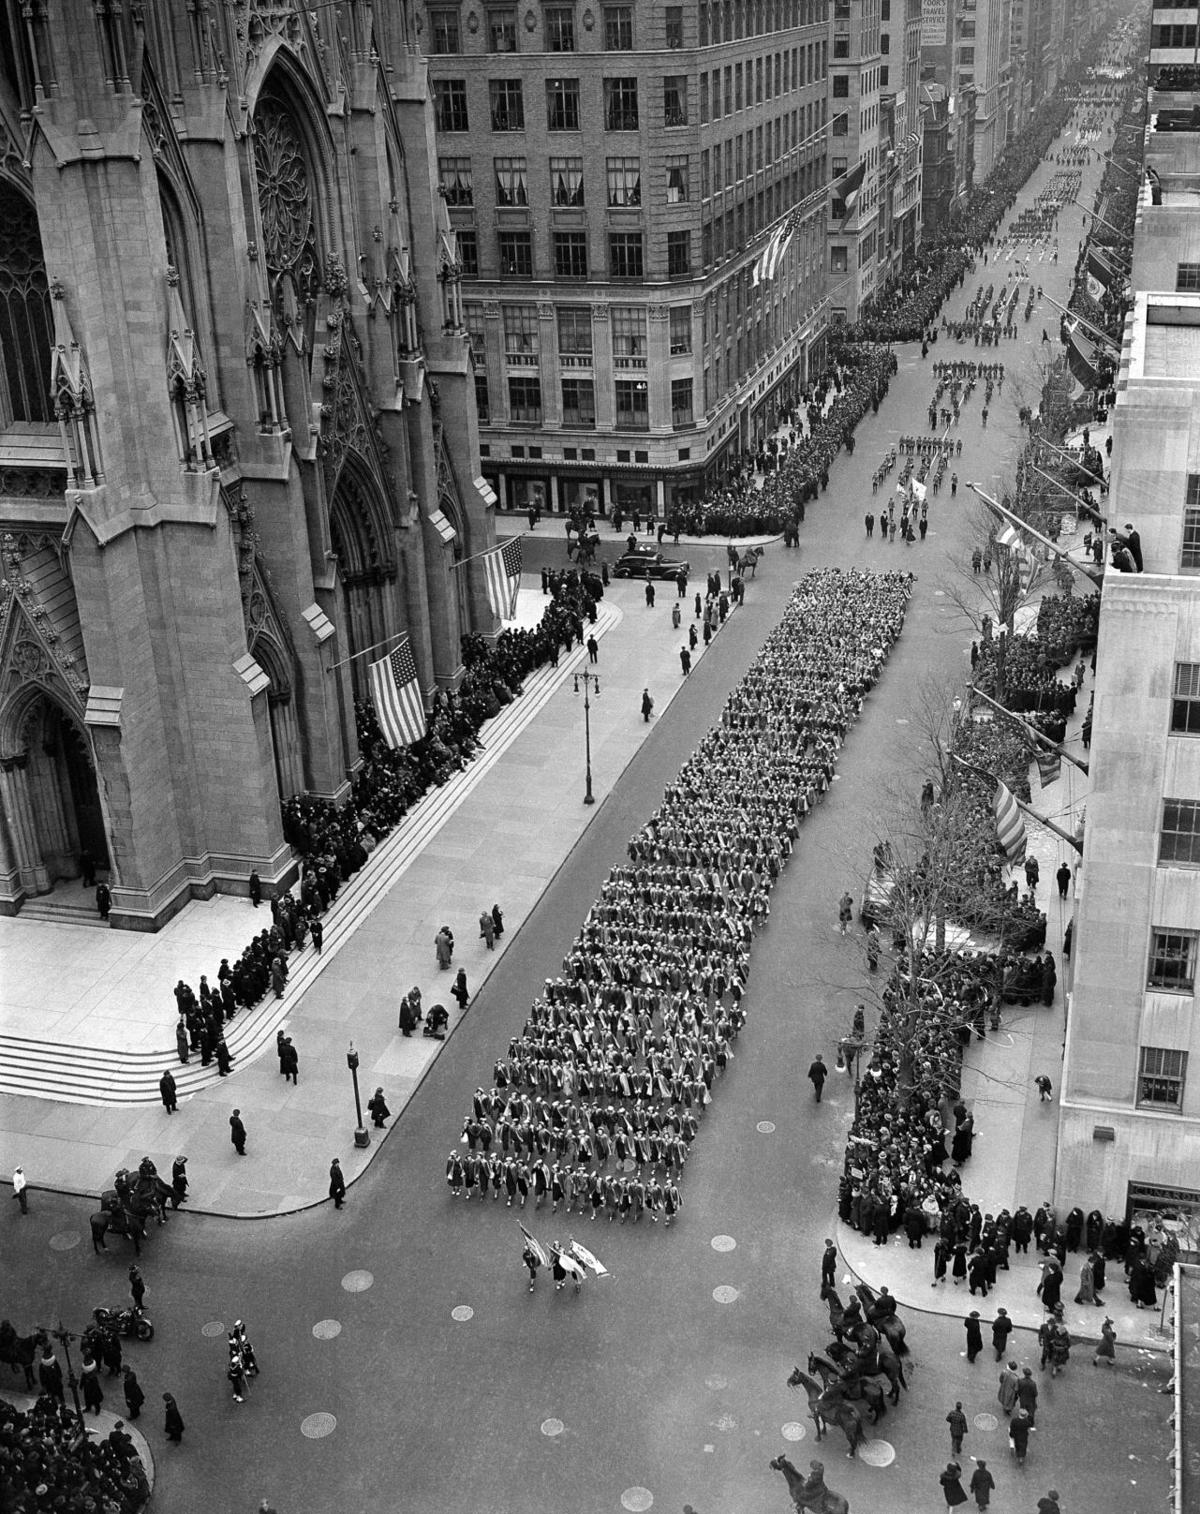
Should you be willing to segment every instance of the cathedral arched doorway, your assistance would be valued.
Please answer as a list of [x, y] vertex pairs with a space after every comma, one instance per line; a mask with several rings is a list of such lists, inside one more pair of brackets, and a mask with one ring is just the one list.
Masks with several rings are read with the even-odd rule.
[[337, 562], [341, 598], [342, 628], [349, 657], [354, 698], [364, 698], [369, 689], [368, 674], [369, 662], [385, 654], [384, 644], [398, 628], [395, 602], [396, 558], [385, 504], [364, 468], [348, 463], [339, 476], [330, 511], [331, 542]]
[[6, 722], [0, 761], [0, 794], [15, 866], [27, 892], [46, 893], [57, 883], [79, 877], [81, 856], [86, 852], [98, 870], [108, 869], [110, 861], [106, 829], [91, 746], [84, 729], [47, 692], [39, 691], [28, 698]]

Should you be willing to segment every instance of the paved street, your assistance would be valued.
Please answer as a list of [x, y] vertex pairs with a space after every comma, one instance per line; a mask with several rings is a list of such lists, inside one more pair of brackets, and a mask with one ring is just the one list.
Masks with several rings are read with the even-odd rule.
[[[789, 1508], [783, 1482], [766, 1464], [782, 1451], [804, 1470], [815, 1451], [804, 1399], [784, 1386], [788, 1373], [828, 1339], [816, 1283], [822, 1235], [833, 1234], [833, 1201], [852, 1095], [836, 1077], [818, 1108], [802, 1075], [816, 1050], [831, 1056], [863, 990], [860, 954], [835, 928], [839, 894], [859, 893], [879, 824], [900, 801], [913, 803], [924, 770], [918, 710], [922, 686], [965, 674], [970, 637], [942, 588], [945, 553], [964, 537], [969, 494], [931, 496], [929, 538], [911, 547], [862, 542], [872, 470], [898, 435], [925, 431], [930, 363], [902, 348], [900, 379], [808, 514], [799, 553], [770, 547], [745, 603], [654, 726], [489, 978], [485, 998], [438, 1058], [340, 1214], [329, 1206], [260, 1222], [182, 1216], [152, 1238], [143, 1260], [156, 1341], [129, 1349], [153, 1408], [162, 1389], [174, 1392], [189, 1429], [182, 1449], [166, 1446], [157, 1414], [145, 1422], [157, 1462], [156, 1508], [250, 1514], [264, 1495], [281, 1514], [601, 1514], [626, 1508], [709, 1514], [764, 1514]], [[746, 1031], [692, 1150], [678, 1227], [573, 1223], [614, 1275], [556, 1295], [545, 1274], [528, 1296], [516, 1225], [502, 1207], [452, 1204], [441, 1175], [471, 1093], [524, 1020], [530, 1000], [560, 959], [605, 874], [706, 728], [780, 614], [792, 583], [805, 568], [852, 563], [910, 567], [919, 577], [902, 638], [841, 754], [837, 783], [803, 828], [796, 853], [773, 895], [771, 925], [754, 946]], [[1023, 1472], [1009, 1462], [988, 1350], [973, 1368], [962, 1359], [958, 1318], [910, 1314], [911, 1391], [879, 1427], [878, 1466], [846, 1461], [837, 1431], [823, 1449], [828, 1481], [862, 1511], [904, 1514], [941, 1507], [936, 1475], [950, 1451], [944, 1416], [958, 1398], [973, 1423], [965, 1451], [987, 1457], [998, 1483], [994, 1509], [1019, 1514], [1053, 1485], [1067, 1514], [1159, 1511], [1168, 1486], [1164, 1359], [1118, 1350], [1118, 1370], [1102, 1373], [1080, 1348], [1063, 1380], [1043, 1382], [1037, 1434]], [[26, 1219], [4, 1214], [5, 1308], [19, 1323], [82, 1322], [92, 1304], [124, 1296], [125, 1251], [95, 1259], [87, 1244], [87, 1202], [40, 1193]], [[1015, 374], [981, 430], [978, 391], [964, 413], [959, 480], [1010, 473], [1019, 436]], [[1057, 315], [1042, 306], [1018, 341], [981, 351], [940, 341], [930, 357], [1002, 360], [1034, 392], [1041, 325], [1056, 329]], [[229, 1401], [223, 1334], [204, 1329], [244, 1318], [264, 1369], [243, 1406]], [[376, 934], [343, 948], [338, 972], [376, 986], [387, 972], [389, 943]], [[1081, 213], [1060, 220], [1060, 264], [1033, 264], [1033, 278], [1064, 303]], [[541, 1239], [568, 1238], [573, 1221], [525, 1214]], [[334, 1416], [332, 1433], [312, 1439], [301, 1427], [309, 1415]], [[227, 1176], [192, 1167], [196, 1199]], [[948, 314], [997, 273], [981, 265]], [[526, 561], [561, 560], [561, 545], [538, 542]], [[1037, 1362], [1031, 1334], [1017, 1334], [1020, 1360]], [[1080, 198], [1088, 203], [1099, 171], [1093, 163]], [[52, 1238], [72, 1233], [83, 1243], [57, 1250]], [[1043, 166], [1020, 203], [1046, 182]], [[504, 834], [517, 862], [522, 838]], [[706, 551], [687, 551], [701, 571]]]

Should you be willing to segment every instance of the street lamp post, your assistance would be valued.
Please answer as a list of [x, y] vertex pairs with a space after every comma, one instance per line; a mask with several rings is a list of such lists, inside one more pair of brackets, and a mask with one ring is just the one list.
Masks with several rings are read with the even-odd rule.
[[356, 1127], [354, 1133], [354, 1143], [357, 1148], [367, 1148], [370, 1144], [370, 1136], [362, 1121], [361, 1105], [358, 1079], [359, 1055], [351, 1041], [347, 1057], [347, 1063], [352, 1075], [356, 1113]]
[[55, 1340], [63, 1349], [67, 1367], [67, 1381], [72, 1397], [80, 1434], [86, 1439], [87, 1432], [78, 1391], [78, 1382], [71, 1359], [69, 1345], [72, 1335], [65, 1327], [60, 1319], [57, 1329], [50, 1329], [46, 1327], [40, 1327], [40, 1333]]
[[584, 699], [583, 706], [585, 721], [585, 757], [586, 779], [585, 795], [583, 801], [585, 805], [595, 804], [592, 779], [590, 736], [590, 720], [591, 692], [593, 688], [596, 699], [600, 697], [600, 682], [598, 674], [585, 669], [574, 674], [574, 694], [579, 695], [582, 681]]

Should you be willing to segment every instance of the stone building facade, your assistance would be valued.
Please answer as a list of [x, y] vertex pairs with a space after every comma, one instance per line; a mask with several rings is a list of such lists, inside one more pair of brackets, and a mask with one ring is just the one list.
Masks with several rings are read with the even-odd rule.
[[131, 5], [35, 0], [0, 6], [0, 792], [0, 911], [78, 877], [80, 851], [89, 851], [113, 889], [113, 924], [153, 930], [191, 897], [244, 888], [255, 867], [268, 887], [288, 879], [292, 865], [281, 831], [280, 800], [303, 790], [341, 800], [358, 761], [353, 703], [366, 687], [367, 651], [409, 632], [423, 690], [455, 683], [463, 632], [495, 630], [475, 555], [495, 541], [487, 489], [480, 475], [474, 395], [454, 236], [439, 194], [426, 72], [406, 2], [307, 7], [281, 0], [139, 0]]
[[[466, 315], [475, 354], [484, 471], [506, 509], [567, 512], [576, 506], [662, 517], [696, 497], [729, 457], [770, 430], [778, 410], [823, 363], [825, 324], [824, 219], [829, 173], [826, 109], [828, 0], [775, 0], [768, 4], [563, 3], [534, 6], [423, 0], [420, 24], [434, 82], [441, 182], [462, 253]], [[792, 231], [772, 277], [755, 282], [754, 269], [771, 239], [784, 225]]]

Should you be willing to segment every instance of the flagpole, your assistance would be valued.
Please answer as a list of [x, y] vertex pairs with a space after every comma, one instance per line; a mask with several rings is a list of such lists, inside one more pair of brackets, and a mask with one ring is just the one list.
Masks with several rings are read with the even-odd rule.
[[1081, 509], [1093, 517], [1097, 524], [1104, 525], [1106, 520], [1101, 513], [1085, 503], [1067, 486], [1057, 479], [1047, 473], [1036, 465], [1031, 463], [1033, 470], [1072, 499], [1077, 509]]
[[1071, 558], [1067, 552], [989, 496], [973, 482], [967, 480], [967, 484], [985, 504], [996, 511], [1001, 517], [1045, 546], [1049, 551], [1088, 578], [1099, 587], [1103, 584], [1103, 572], [1098, 572]]
[[[1066, 831], [1054, 822], [1043, 816], [1008, 790], [1014, 802], [1021, 811], [1058, 836], [1070, 845], [1082, 856], [1083, 850], [1082, 844]], [[972, 764], [951, 751], [950, 755], [953, 760], [976, 775], [993, 783], [1002, 782], [995, 775]]]
[[472, 561], [488, 556], [509, 542], [523, 539], [531, 534], [529, 531], [522, 531], [511, 537], [507, 537], [503, 543], [498, 543], [492, 547], [453, 562], [449, 565], [453, 569], [457, 569]]
[[410, 632], [406, 630], [387, 638], [363, 650], [350, 655], [324, 669], [327, 674], [346, 665], [357, 659], [366, 656], [384, 646], [401, 640], [410, 635]]
[[1102, 475], [1098, 475], [1088, 468], [1080, 461], [1054, 444], [1049, 443], [1045, 438], [1040, 438], [1043, 444], [1060, 456], [1082, 470], [1103, 488], [1107, 491], [1108, 485]]
[[1075, 321], [1084, 326], [1102, 342], [1120, 352], [1120, 345], [1095, 325], [1077, 313], [1070, 310], [1062, 305], [1047, 294], [1043, 297], [1053, 306], [1058, 309], [1068, 318]]
[[[1108, 229], [1123, 242], [1127, 234], [1122, 232], [1094, 211], [1089, 209], [1076, 199], [1072, 199], [1068, 202], [1074, 204], [1086, 214], [1091, 216], [1094, 220]], [[1132, 264], [1132, 257], [1117, 248], [1111, 248], [1105, 247], [1104, 250], [1113, 254]]]
[[972, 694], [983, 700], [1002, 714], [1021, 725], [1030, 736], [1078, 768], [1086, 775], [1091, 775], [1088, 765], [1065, 750], [1062, 745], [1054, 742], [1014, 712], [1008, 709], [972, 683], [971, 688]]

